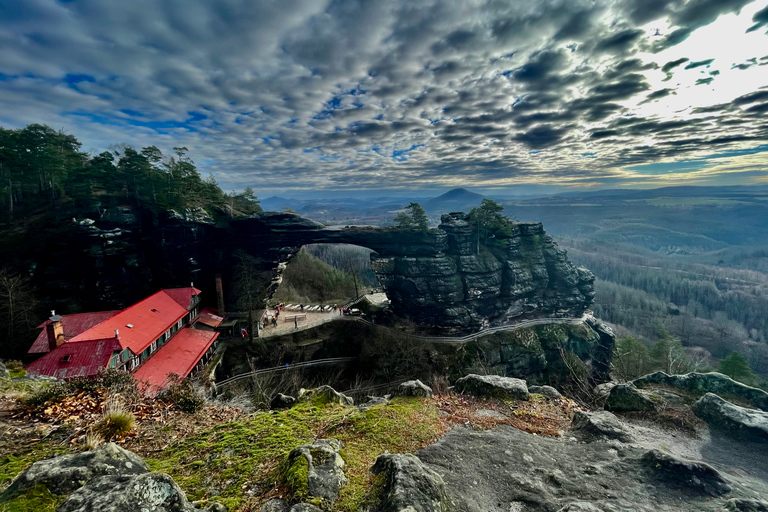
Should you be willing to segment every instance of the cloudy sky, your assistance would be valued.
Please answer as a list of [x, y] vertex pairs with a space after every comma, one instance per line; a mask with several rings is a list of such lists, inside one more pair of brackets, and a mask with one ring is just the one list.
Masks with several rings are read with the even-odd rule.
[[697, 184], [768, 184], [768, 0], [383, 0], [379, 1], [275, 0], [0, 0], [0, 124], [8, 129], [41, 122], [76, 135], [90, 152], [101, 152], [110, 144], [186, 146], [203, 174], [211, 172], [226, 190], [253, 186], [259, 195], [293, 195], [322, 190], [439, 190], [461, 185], [483, 190], [530, 185], [602, 188]]

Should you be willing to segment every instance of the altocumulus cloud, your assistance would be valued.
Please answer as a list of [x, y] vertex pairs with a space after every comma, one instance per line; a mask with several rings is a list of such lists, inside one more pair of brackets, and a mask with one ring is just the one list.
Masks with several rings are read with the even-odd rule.
[[128, 2], [33, 0], [0, 0], [0, 122], [10, 128], [38, 121], [73, 133], [96, 151], [118, 141], [133, 145], [188, 146], [202, 171], [211, 171], [226, 188], [340, 188], [417, 187], [465, 183], [493, 186], [522, 182], [577, 183], [620, 181], [632, 166], [737, 148], [749, 148], [768, 138], [764, 117], [768, 99], [760, 88], [678, 113], [651, 112], [647, 107], [683, 97], [696, 83], [714, 86], [728, 74], [764, 71], [765, 55], [751, 55], [728, 63], [703, 55], [665, 55], [700, 29], [754, 4], [745, 29], [762, 38], [768, 6], [748, 0], [665, 0], [429, 1], [215, 0], [133, 0]]

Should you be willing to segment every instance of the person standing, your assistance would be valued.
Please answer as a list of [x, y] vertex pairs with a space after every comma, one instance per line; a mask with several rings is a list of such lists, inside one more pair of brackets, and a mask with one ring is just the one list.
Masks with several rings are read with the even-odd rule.
[[295, 329], [298, 329], [298, 319], [299, 318], [295, 317], [294, 318]]

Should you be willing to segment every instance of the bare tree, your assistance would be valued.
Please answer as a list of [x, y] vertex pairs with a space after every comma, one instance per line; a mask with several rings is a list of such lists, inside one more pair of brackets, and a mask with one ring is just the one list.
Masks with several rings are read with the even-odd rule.
[[4, 267], [0, 272], [0, 315], [3, 325], [2, 337], [0, 337], [0, 353], [6, 356], [17, 356], [22, 353], [33, 325], [33, 315], [37, 302], [32, 292], [29, 278], [25, 276], [14, 273]]

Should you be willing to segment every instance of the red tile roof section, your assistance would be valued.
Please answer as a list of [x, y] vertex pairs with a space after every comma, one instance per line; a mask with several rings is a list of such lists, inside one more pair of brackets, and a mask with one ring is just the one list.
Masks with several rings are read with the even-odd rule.
[[49, 375], [61, 379], [67, 379], [79, 376], [95, 376], [99, 371], [107, 366], [114, 351], [122, 350], [115, 338], [99, 340], [92, 340], [79, 343], [64, 343], [55, 350], [44, 355], [39, 359], [27, 366], [27, 373], [38, 375]]
[[180, 305], [185, 308], [189, 308], [191, 301], [193, 296], [198, 296], [201, 292], [200, 290], [193, 287], [184, 287], [186, 288], [165, 289], [164, 292], [168, 295]]
[[218, 337], [219, 333], [188, 328], [183, 328], [171, 340], [154, 354], [133, 374], [135, 379], [143, 384], [144, 389], [151, 392], [155, 392], [163, 388], [167, 381], [169, 374], [176, 374], [183, 378], [189, 375], [195, 366]]
[[[176, 292], [176, 290], [162, 290], [149, 297], [129, 307], [85, 332], [71, 339], [67, 343], [75, 343], [97, 339], [115, 338], [115, 330], [119, 330], [119, 341], [122, 348], [130, 348], [134, 354], [139, 354], [188, 313], [187, 307], [183, 307], [167, 292]], [[173, 293], [176, 297], [183, 296], [183, 293]], [[197, 290], [192, 287], [181, 290]]]
[[218, 315], [217, 311], [209, 308], [204, 308], [200, 313], [198, 318], [198, 322], [199, 322], [213, 328], [217, 328], [223, 321], [224, 317]]
[[[71, 339], [105, 320], [119, 313], [119, 310], [98, 312], [74, 314], [62, 316], [62, 324], [65, 340]], [[49, 353], [48, 336], [45, 328], [51, 321], [47, 320], [38, 326], [42, 330], [29, 350], [29, 354]]]

